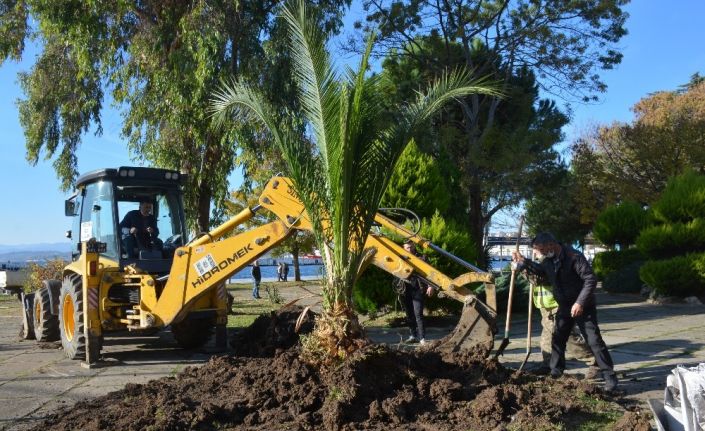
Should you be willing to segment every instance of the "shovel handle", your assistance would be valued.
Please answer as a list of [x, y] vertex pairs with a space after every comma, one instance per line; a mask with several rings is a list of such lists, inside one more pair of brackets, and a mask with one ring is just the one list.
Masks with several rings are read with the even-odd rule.
[[534, 286], [532, 282], [530, 285], [529, 292], [528, 318], [527, 330], [526, 355], [523, 361], [517, 371], [522, 371], [528, 360], [531, 352], [531, 345], [532, 323], [532, 311], [533, 309], [532, 304]]
[[[505, 326], [505, 336], [501, 346], [507, 347], [506, 346], [508, 343], [511, 319], [511, 315], [515, 282], [516, 276], [516, 270], [512, 268], [510, 279], [509, 293], [507, 306]], [[517, 253], [519, 250], [520, 240], [522, 235], [524, 220], [524, 214], [520, 218], [519, 226], [516, 243], [515, 250]], [[498, 350], [497, 355], [501, 354], [504, 349], [500, 347]]]

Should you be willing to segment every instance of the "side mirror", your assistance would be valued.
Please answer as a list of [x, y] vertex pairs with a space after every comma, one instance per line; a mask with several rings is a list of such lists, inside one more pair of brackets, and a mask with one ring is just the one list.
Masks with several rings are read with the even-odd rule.
[[69, 239], [73, 238], [72, 237], [72, 232], [71, 230], [67, 230], [65, 233], [65, 237]]
[[76, 202], [73, 200], [66, 200], [65, 203], [65, 216], [67, 216], [71, 217], [76, 215]]

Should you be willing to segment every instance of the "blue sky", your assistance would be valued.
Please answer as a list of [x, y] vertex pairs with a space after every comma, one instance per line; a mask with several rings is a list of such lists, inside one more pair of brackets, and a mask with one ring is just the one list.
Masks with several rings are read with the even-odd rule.
[[[623, 62], [614, 70], [601, 73], [609, 87], [599, 103], [587, 105], [573, 104], [573, 121], [565, 129], [567, 142], [591, 125], [630, 120], [633, 116], [629, 108], [642, 97], [654, 91], [674, 89], [687, 81], [694, 72], [705, 74], [705, 26], [701, 20], [705, 15], [705, 0], [675, 0], [670, 2], [636, 1], [627, 7], [630, 17], [627, 23], [629, 34], [620, 43], [624, 57]], [[0, 67], [0, 127], [2, 131], [0, 177], [0, 244], [26, 244], [64, 241], [64, 232], [70, 226], [63, 214], [63, 201], [67, 195], [61, 192], [50, 160], [41, 160], [34, 168], [26, 162], [24, 135], [18, 119], [16, 100], [23, 96], [17, 81], [17, 71], [29, 71], [37, 52], [28, 48], [21, 63], [8, 62]], [[79, 173], [104, 167], [115, 167], [133, 163], [120, 137], [121, 121], [119, 113], [113, 110], [105, 110], [103, 114], [103, 135], [96, 138], [91, 132], [85, 136], [78, 152]]]

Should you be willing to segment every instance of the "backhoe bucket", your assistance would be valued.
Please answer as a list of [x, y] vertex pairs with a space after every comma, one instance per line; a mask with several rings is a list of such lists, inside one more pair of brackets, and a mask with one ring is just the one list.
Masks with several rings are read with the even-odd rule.
[[494, 339], [496, 331], [496, 315], [488, 306], [472, 297], [469, 302], [465, 303], [460, 319], [454, 330], [440, 341], [436, 349], [445, 352], [457, 352], [464, 351], [473, 352], [473, 355], [479, 357], [488, 357], [494, 345]]

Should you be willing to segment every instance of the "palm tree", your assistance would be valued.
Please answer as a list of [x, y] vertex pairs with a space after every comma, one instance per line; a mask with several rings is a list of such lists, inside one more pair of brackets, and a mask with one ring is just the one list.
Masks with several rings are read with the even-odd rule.
[[309, 352], [323, 353], [322, 359], [343, 358], [364, 343], [364, 335], [353, 310], [352, 288], [364, 254], [363, 247], [395, 164], [415, 130], [425, 123], [449, 101], [473, 93], [497, 94], [481, 80], [471, 80], [467, 71], [448, 74], [433, 84], [411, 104], [399, 107], [391, 114], [383, 102], [384, 75], [366, 75], [374, 38], [370, 36], [357, 71], [348, 69], [342, 77], [336, 73], [325, 46], [325, 36], [308, 14], [303, 1], [285, 6], [282, 15], [288, 26], [290, 47], [301, 112], [291, 114], [304, 118], [309, 136], [304, 138], [290, 130], [280, 128], [280, 117], [255, 87], [239, 82], [224, 84], [214, 97], [213, 108], [217, 121], [222, 123], [230, 116], [244, 116], [263, 123], [269, 130], [282, 153], [295, 188], [309, 216], [326, 269], [323, 291], [323, 312], [317, 321], [315, 330], [307, 345]]

